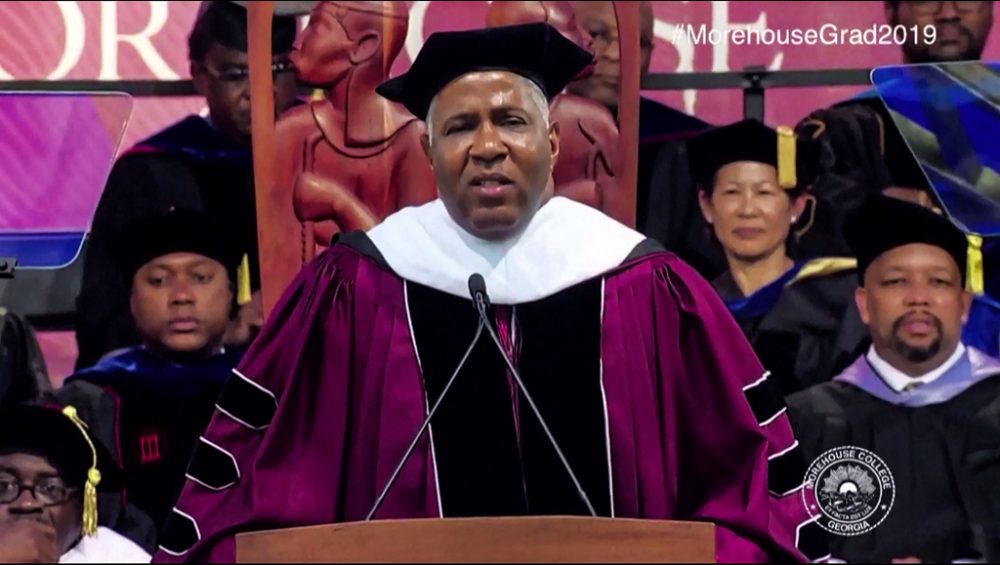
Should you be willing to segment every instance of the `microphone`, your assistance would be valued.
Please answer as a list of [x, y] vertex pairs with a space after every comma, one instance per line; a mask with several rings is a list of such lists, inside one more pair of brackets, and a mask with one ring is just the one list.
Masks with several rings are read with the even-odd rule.
[[365, 519], [365, 521], [370, 521], [384, 501], [391, 487], [398, 478], [405, 464], [412, 454], [419, 440], [426, 430], [439, 407], [481, 336], [484, 325], [483, 319], [481, 316], [473, 339], [464, 353], [461, 360], [437, 399], [429, 411], [421, 426], [411, 441], [406, 451], [394, 470]]
[[511, 373], [533, 412], [538, 419], [547, 437], [576, 488], [579, 498], [583, 501], [592, 517], [598, 517], [595, 510], [563, 452], [551, 432], [540, 411], [535, 404], [519, 374], [508, 357], [501, 343], [490, 322], [487, 312], [489, 301], [484, 279], [480, 274], [476, 273], [470, 276], [468, 283], [470, 292], [480, 317], [480, 325], [485, 327], [504, 360], [508, 369]]
[[475, 273], [468, 279], [468, 287], [475, 306], [480, 315], [480, 321], [489, 326], [488, 317], [485, 313], [488, 309], [490, 305], [489, 298], [487, 292], [484, 278], [479, 273]]

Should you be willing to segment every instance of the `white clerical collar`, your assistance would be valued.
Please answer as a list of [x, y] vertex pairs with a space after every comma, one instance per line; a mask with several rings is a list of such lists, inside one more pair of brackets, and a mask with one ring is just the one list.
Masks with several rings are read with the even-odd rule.
[[898, 370], [877, 354], [873, 344], [867, 354], [867, 359], [880, 377], [895, 391], [899, 393], [908, 388], [912, 389], [916, 386], [925, 385], [937, 379], [954, 366], [966, 352], [966, 346], [960, 342], [953, 353], [943, 364], [923, 375], [916, 377], [911, 377]]
[[393, 214], [369, 231], [368, 235], [392, 270], [402, 278], [457, 296], [469, 297], [468, 280], [474, 272], [483, 275], [492, 302], [499, 304], [516, 304], [542, 299], [619, 266], [645, 237], [593, 208], [562, 197], [553, 197], [542, 206], [520, 234], [506, 241], [492, 242], [473, 237], [453, 220], [440, 199], [418, 207], [407, 207]]

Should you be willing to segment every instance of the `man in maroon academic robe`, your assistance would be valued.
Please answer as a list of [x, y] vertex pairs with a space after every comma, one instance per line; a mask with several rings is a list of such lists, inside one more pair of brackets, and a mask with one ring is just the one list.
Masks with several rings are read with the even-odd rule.
[[[192, 459], [187, 482], [162, 537], [158, 561], [233, 561], [235, 533], [365, 519], [428, 413], [446, 389], [447, 394], [373, 519], [589, 514], [502, 354], [510, 357], [598, 516], [707, 521], [717, 525], [716, 550], [719, 561], [800, 561], [813, 556], [817, 530], [798, 499], [805, 472], [780, 396], [712, 287], [683, 262], [598, 211], [552, 193], [551, 171], [559, 149], [559, 125], [548, 121], [548, 102], [591, 58], [545, 23], [431, 35], [409, 72], [378, 87], [381, 95], [399, 102], [428, 123], [424, 146], [436, 176], [440, 199], [395, 213], [371, 231], [346, 233], [299, 274], [219, 398], [218, 408]], [[480, 273], [492, 303], [484, 308], [499, 341], [476, 329], [480, 319], [469, 297], [469, 278]]]

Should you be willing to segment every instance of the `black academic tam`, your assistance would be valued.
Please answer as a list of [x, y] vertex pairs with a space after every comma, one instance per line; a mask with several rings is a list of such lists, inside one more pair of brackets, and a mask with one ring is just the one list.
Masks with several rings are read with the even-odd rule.
[[549, 100], [559, 94], [592, 60], [592, 55], [569, 40], [547, 23], [528, 24], [462, 31], [433, 33], [427, 40], [407, 73], [386, 81], [375, 90], [387, 99], [401, 103], [418, 118], [426, 119], [431, 101], [438, 92], [455, 79], [472, 72], [495, 70], [509, 71], [524, 76], [539, 86]]

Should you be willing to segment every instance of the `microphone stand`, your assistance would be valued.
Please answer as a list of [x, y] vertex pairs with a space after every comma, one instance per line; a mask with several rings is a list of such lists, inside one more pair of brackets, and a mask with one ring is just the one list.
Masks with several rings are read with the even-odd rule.
[[555, 439], [540, 411], [534, 402], [519, 374], [505, 352], [499, 339], [494, 330], [487, 314], [487, 305], [488, 297], [486, 293], [485, 282], [480, 274], [474, 274], [470, 279], [469, 284], [471, 293], [482, 323], [486, 328], [492, 340], [500, 352], [508, 369], [513, 376], [519, 388], [524, 395], [533, 412], [538, 419], [544, 432], [557, 454], [563, 466], [566, 470], [576, 489], [579, 497], [584, 503], [592, 517], [598, 517], [595, 510], [567, 459]]

